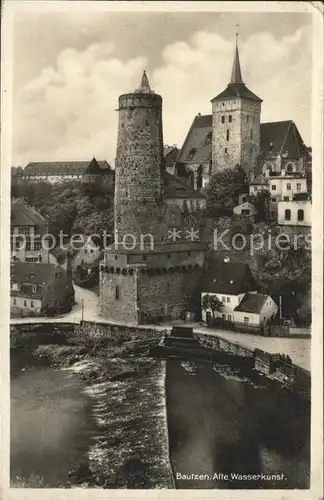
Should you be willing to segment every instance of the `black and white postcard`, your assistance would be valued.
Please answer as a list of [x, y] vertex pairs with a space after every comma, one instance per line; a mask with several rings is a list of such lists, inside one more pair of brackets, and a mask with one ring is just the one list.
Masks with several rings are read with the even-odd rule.
[[2, 500], [140, 498], [148, 499], [191, 498], [318, 500], [323, 497], [322, 476], [323, 200], [323, 6], [322, 2], [86, 1], [6, 1], [2, 5], [1, 157], [1, 468], [0, 493]]

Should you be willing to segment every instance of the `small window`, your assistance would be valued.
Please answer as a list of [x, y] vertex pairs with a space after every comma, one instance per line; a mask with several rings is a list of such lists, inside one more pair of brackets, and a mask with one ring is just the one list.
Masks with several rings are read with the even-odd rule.
[[226, 300], [228, 302], [230, 302], [230, 297], [227, 297]]
[[32, 290], [33, 293], [36, 293], [37, 291], [37, 285], [33, 285]]
[[244, 323], [247, 324], [249, 323], [249, 317], [244, 317]]
[[91, 255], [93, 253], [93, 249], [91, 249], [90, 251]]
[[222, 298], [222, 302], [226, 302], [226, 298], [224, 295]]
[[227, 154], [228, 150], [228, 148], [225, 148], [225, 154]]
[[289, 183], [287, 183], [287, 190], [291, 190], [291, 184]]
[[251, 129], [250, 134], [250, 138], [252, 141], [253, 137], [253, 132]]
[[41, 243], [39, 242], [35, 242], [34, 245], [34, 250], [37, 251], [41, 250]]
[[249, 122], [250, 116], [248, 115], [246, 115], [247, 122]]
[[301, 184], [299, 183], [297, 183], [296, 187], [298, 192], [299, 191], [301, 190]]
[[250, 210], [248, 209], [242, 209], [241, 213], [243, 214], [241, 215], [246, 215], [246, 216], [250, 215]]
[[120, 291], [119, 286], [116, 286], [115, 291], [115, 299], [118, 300], [120, 299]]
[[189, 258], [191, 256], [191, 252], [189, 250], [188, 254]]
[[232, 115], [229, 115], [228, 120], [231, 124], [232, 121]]
[[30, 303], [30, 307], [33, 308], [34, 308], [34, 303], [32, 300]]
[[118, 260], [118, 255], [115, 255], [115, 260]]
[[283, 201], [289, 201], [289, 196], [284, 196], [283, 199]]
[[275, 191], [276, 189], [276, 185], [272, 185], [271, 187], [272, 191]]
[[226, 320], [226, 314], [223, 313], [222, 315], [222, 319], [225, 320]]
[[226, 134], [226, 140], [228, 141], [230, 137], [230, 133], [228, 128]]
[[225, 116], [221, 116], [221, 122], [224, 123], [225, 123]]
[[28, 301], [24, 300], [24, 307], [27, 307], [27, 302]]
[[290, 209], [286, 209], [285, 212], [285, 220], [290, 221], [291, 219], [291, 211]]
[[230, 321], [231, 321], [231, 315], [227, 315], [227, 320]]
[[304, 211], [303, 209], [299, 209], [297, 213], [297, 217], [298, 221], [303, 221], [304, 219]]
[[250, 149], [250, 153], [251, 155], [253, 151], [251, 147]]
[[13, 301], [13, 305], [16, 305], [16, 299], [14, 297]]
[[86, 249], [84, 249], [84, 253], [87, 254], [88, 250]]
[[276, 198], [271, 198], [272, 203], [273, 202], [276, 202], [277, 201]]

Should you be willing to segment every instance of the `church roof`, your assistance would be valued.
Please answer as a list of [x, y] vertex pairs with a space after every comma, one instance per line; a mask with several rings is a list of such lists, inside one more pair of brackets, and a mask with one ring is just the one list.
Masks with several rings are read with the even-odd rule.
[[[292, 120], [267, 123], [260, 124], [260, 151], [261, 157], [276, 156], [281, 153], [288, 153], [289, 158], [299, 157], [303, 155], [309, 156], [308, 150], [304, 144], [296, 125]], [[177, 159], [177, 163], [202, 163], [211, 159], [212, 149], [211, 141], [212, 127], [212, 115], [197, 115], [194, 119]], [[271, 150], [268, 148], [272, 142]]]
[[164, 185], [165, 189], [164, 196], [167, 198], [201, 198], [205, 199], [207, 197], [202, 193], [192, 189], [183, 181], [175, 176], [165, 171], [165, 178]]
[[260, 152], [261, 156], [276, 156], [280, 154], [288, 153], [288, 157], [294, 158], [298, 158], [303, 155], [309, 155], [308, 151], [303, 141], [295, 123], [291, 120], [287, 120], [285, 121], [261, 123], [260, 144]]
[[210, 160], [212, 155], [211, 145], [212, 137], [212, 115], [197, 115], [194, 120], [190, 128], [184, 143], [177, 158], [177, 163], [182, 163], [186, 162], [195, 163], [202, 163]]

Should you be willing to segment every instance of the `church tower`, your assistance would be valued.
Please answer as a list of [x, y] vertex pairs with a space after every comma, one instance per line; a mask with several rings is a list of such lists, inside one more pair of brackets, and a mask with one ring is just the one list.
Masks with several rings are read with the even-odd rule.
[[236, 43], [232, 70], [230, 82], [225, 90], [215, 97], [212, 101], [213, 133], [212, 136], [212, 169], [213, 173], [222, 168], [232, 168], [238, 164], [242, 166], [248, 175], [255, 171], [257, 164], [257, 160], [260, 149], [260, 117], [262, 100], [248, 89], [243, 81], [239, 57], [238, 40], [238, 34], [236, 34]]

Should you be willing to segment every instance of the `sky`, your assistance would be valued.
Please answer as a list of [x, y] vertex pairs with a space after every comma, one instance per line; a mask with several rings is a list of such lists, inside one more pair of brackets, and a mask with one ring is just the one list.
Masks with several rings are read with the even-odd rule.
[[261, 122], [285, 120], [294, 120], [306, 144], [310, 146], [311, 126], [311, 92], [312, 36], [311, 15], [298, 13], [231, 13], [209, 12], [205, 13], [137, 12], [90, 12], [83, 14], [26, 12], [16, 14], [13, 35], [13, 122], [12, 165], [24, 166], [31, 161], [59, 161], [105, 159], [114, 166], [116, 147], [118, 114], [116, 110], [120, 94], [133, 91], [139, 84], [143, 70], [146, 68], [152, 89], [163, 96], [163, 127], [165, 144], [182, 145], [193, 119], [198, 113], [211, 114], [211, 99], [223, 90], [229, 82], [235, 44], [236, 24], [239, 24], [239, 47], [243, 79], [249, 89], [263, 99]]

